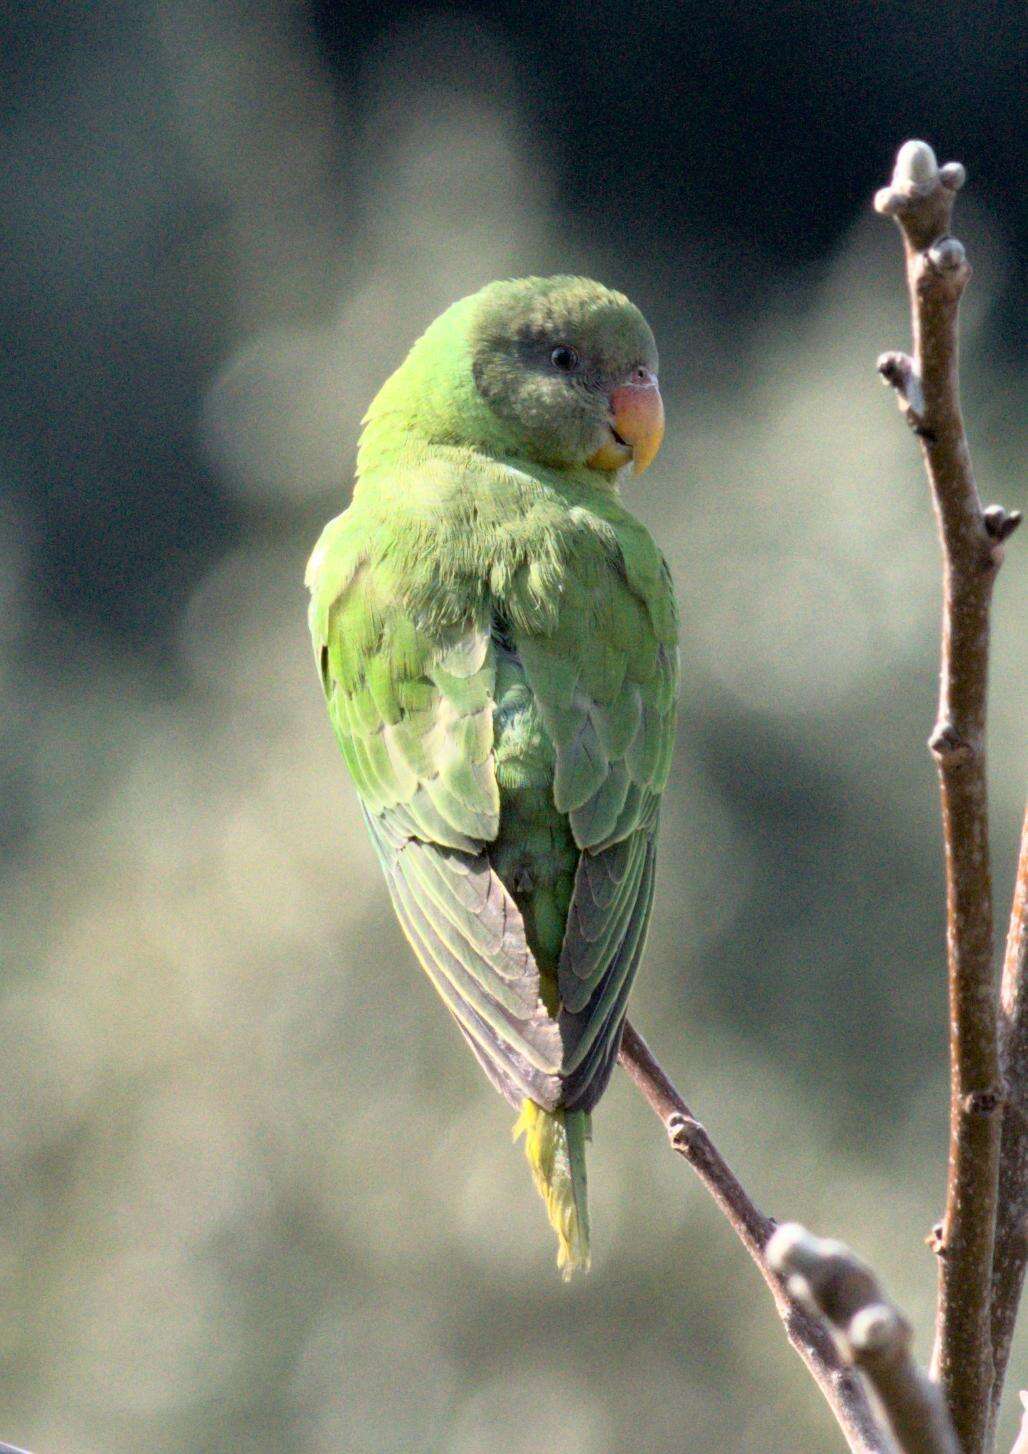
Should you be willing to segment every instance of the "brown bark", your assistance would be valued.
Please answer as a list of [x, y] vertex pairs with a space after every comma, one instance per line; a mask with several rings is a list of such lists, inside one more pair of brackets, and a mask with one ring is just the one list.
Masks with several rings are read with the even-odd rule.
[[770, 1266], [765, 1252], [777, 1224], [756, 1207], [704, 1128], [694, 1116], [633, 1026], [626, 1022], [619, 1060], [664, 1126], [673, 1148], [691, 1165], [727, 1219], [766, 1282], [790, 1342], [807, 1367], [832, 1410], [853, 1454], [894, 1454], [894, 1447], [873, 1413], [859, 1376], [842, 1358], [826, 1323], [792, 1296]]
[[[891, 185], [876, 195], [877, 210], [895, 217], [903, 235], [913, 328], [913, 354], [883, 354], [878, 365], [922, 447], [942, 544], [944, 573], [941, 679], [937, 721], [928, 742], [939, 769], [946, 868], [951, 1091], [949, 1161], [945, 1218], [933, 1237], [940, 1268], [933, 1379], [912, 1361], [910, 1324], [883, 1294], [873, 1274], [844, 1245], [817, 1239], [795, 1224], [779, 1229], [757, 1207], [631, 1025], [626, 1025], [620, 1061], [665, 1126], [673, 1147], [698, 1173], [767, 1282], [792, 1344], [821, 1388], [852, 1450], [928, 1454], [986, 1454], [991, 1437], [1028, 1256], [1028, 816], [1006, 958], [999, 1019], [994, 971], [985, 753], [990, 601], [1005, 542], [1021, 518], [995, 505], [983, 510], [973, 475], [959, 404], [957, 316], [960, 298], [970, 273], [962, 244], [947, 234], [954, 198], [965, 172], [956, 162], [940, 169], [929, 146], [908, 141], [898, 155]], [[874, 1387], [897, 1441], [895, 1445], [867, 1399], [857, 1368]]]
[[995, 1375], [992, 1396], [990, 1436], [994, 1431], [1028, 1259], [1028, 808], [1023, 827], [1017, 877], [1001, 983], [999, 1029], [1001, 1069], [1006, 1092], [1001, 1135], [998, 1211], [992, 1272], [991, 1333]]
[[941, 679], [937, 721], [928, 742], [939, 769], [946, 870], [951, 1089], [949, 1164], [945, 1213], [939, 1238], [939, 1289], [933, 1362], [965, 1454], [984, 1450], [994, 1375], [990, 1312], [1003, 1091], [1000, 1081], [993, 944], [985, 747], [990, 600], [1006, 537], [1018, 521], [997, 507], [984, 512], [974, 478], [960, 409], [958, 371], [958, 306], [970, 272], [962, 245], [947, 233], [955, 195], [965, 176], [959, 163], [939, 168], [929, 146], [910, 141], [899, 152], [891, 185], [876, 196], [877, 209], [895, 218], [903, 235], [913, 331], [913, 355], [885, 354], [878, 363], [921, 443], [943, 549], [944, 583]]
[[767, 1251], [771, 1266], [790, 1279], [789, 1286], [798, 1290], [833, 1325], [847, 1357], [859, 1368], [874, 1388], [903, 1454], [959, 1454], [956, 1436], [938, 1385], [925, 1375], [911, 1355], [912, 1329], [904, 1314], [887, 1298], [873, 1272], [843, 1243], [815, 1237], [798, 1224], [788, 1224], [778, 1229]]

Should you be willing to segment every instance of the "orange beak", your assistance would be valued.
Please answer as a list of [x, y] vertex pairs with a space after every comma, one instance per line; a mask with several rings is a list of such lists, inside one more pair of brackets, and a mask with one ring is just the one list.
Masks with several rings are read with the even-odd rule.
[[635, 476], [641, 475], [655, 457], [660, 447], [664, 432], [664, 410], [656, 376], [648, 370], [641, 368], [635, 370], [629, 379], [614, 390], [610, 397], [611, 421], [611, 437], [588, 460], [589, 467], [607, 471], [616, 470], [632, 460]]

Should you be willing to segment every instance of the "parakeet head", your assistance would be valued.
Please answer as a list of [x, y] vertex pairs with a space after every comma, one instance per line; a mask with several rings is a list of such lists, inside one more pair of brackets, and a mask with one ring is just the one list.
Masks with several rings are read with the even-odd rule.
[[472, 371], [478, 392], [498, 418], [520, 437], [543, 463], [562, 465], [586, 463], [605, 472], [615, 470], [633, 460], [637, 475], [653, 460], [663, 435], [663, 408], [657, 382], [657, 354], [652, 332], [640, 312], [625, 296], [584, 278], [560, 277], [494, 283], [479, 293], [471, 327]]
[[652, 333], [641, 313], [625, 296], [588, 279], [558, 276], [496, 282], [452, 306], [429, 328], [379, 395], [368, 414], [369, 427], [386, 421], [434, 442], [478, 446], [497, 456], [522, 457], [556, 468], [585, 467], [611, 477], [631, 462], [640, 475], [657, 453], [664, 429], [663, 407], [657, 381], [657, 353]]

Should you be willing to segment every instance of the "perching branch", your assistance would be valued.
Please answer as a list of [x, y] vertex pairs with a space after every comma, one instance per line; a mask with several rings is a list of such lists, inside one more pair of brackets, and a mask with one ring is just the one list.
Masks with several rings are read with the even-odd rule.
[[[908, 1320], [885, 1297], [871, 1271], [840, 1243], [821, 1241], [793, 1223], [780, 1229], [760, 1212], [631, 1025], [626, 1025], [619, 1059], [664, 1125], [675, 1150], [690, 1161], [769, 1285], [791, 1342], [821, 1389], [853, 1451], [865, 1454], [984, 1454], [990, 1445], [1028, 1254], [1028, 821], [1027, 815], [997, 1023], [985, 769], [985, 733], [990, 600], [1004, 545], [1021, 518], [995, 505], [983, 510], [973, 476], [960, 410], [957, 365], [957, 312], [970, 271], [962, 245], [947, 233], [955, 195], [965, 178], [958, 162], [939, 168], [928, 145], [908, 141], [898, 155], [891, 185], [875, 196], [877, 210], [895, 217], [903, 234], [913, 327], [914, 354], [884, 353], [878, 367], [921, 443], [942, 541], [944, 564], [942, 667], [938, 719], [928, 742], [939, 768], [946, 861], [950, 1013], [951, 1125], [946, 1211], [936, 1242], [941, 1267], [932, 1378], [911, 1358]], [[898, 1443], [877, 1420], [857, 1368], [874, 1387]]]
[[631, 1023], [626, 1023], [618, 1059], [665, 1127], [673, 1149], [689, 1162], [728, 1220], [769, 1287], [789, 1339], [824, 1395], [854, 1454], [894, 1454], [894, 1446], [874, 1415], [859, 1377], [843, 1359], [824, 1321], [797, 1301], [781, 1282], [768, 1261], [767, 1250], [777, 1224], [758, 1210], [700, 1122], [694, 1116]]
[[999, 1025], [1000, 1063], [1006, 1093], [1001, 1136], [998, 1210], [992, 1273], [991, 1335], [995, 1374], [991, 1404], [990, 1436], [994, 1431], [1028, 1257], [1028, 812], [1026, 808], [1017, 877], [1001, 985]]
[[885, 1295], [872, 1271], [842, 1242], [817, 1238], [796, 1223], [780, 1226], [767, 1248], [769, 1265], [786, 1278], [789, 1291], [823, 1315], [835, 1329], [846, 1357], [861, 1370], [875, 1389], [903, 1454], [960, 1454], [955, 1433], [938, 1387], [920, 1368], [911, 1355], [912, 1329], [905, 1316]]
[[900, 148], [891, 184], [875, 196], [876, 209], [895, 218], [903, 236], [913, 329], [913, 355], [884, 354], [878, 365], [921, 443], [945, 556], [941, 687], [937, 721], [928, 743], [939, 767], [946, 860], [951, 1086], [949, 1167], [945, 1213], [938, 1245], [940, 1274], [933, 1363], [965, 1454], [977, 1454], [984, 1446], [994, 1378], [990, 1311], [1002, 1104], [996, 1012], [985, 756], [985, 740], [990, 600], [1005, 541], [1020, 519], [995, 506], [983, 511], [972, 470], [959, 403], [957, 318], [959, 302], [970, 273], [963, 245], [949, 234], [951, 211], [965, 171], [958, 162], [939, 168], [930, 146], [914, 140]]

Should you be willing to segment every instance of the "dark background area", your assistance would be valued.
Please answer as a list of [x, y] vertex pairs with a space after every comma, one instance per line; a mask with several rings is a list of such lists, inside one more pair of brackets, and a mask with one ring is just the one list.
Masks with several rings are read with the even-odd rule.
[[[1023, 344], [1023, 261], [1028, 206], [1024, 167], [1025, 18], [1018, 4], [896, 3], [586, 5], [571, 7], [522, 1], [450, 8], [445, 46], [412, 47], [414, 73], [466, 95], [516, 91], [571, 228], [593, 234], [615, 255], [647, 254], [654, 291], [673, 290], [684, 266], [716, 296], [726, 326], [746, 337], [775, 282], [831, 251], [887, 176], [897, 138], [925, 133], [941, 156], [960, 155], [1015, 262], [993, 302], [992, 344], [1015, 357]], [[209, 561], [237, 535], [236, 507], [197, 448], [196, 405], [227, 344], [227, 329], [202, 275], [222, 200], [201, 167], [189, 166], [155, 106], [167, 57], [119, 53], [119, 29], [134, 23], [134, 6], [32, 3], [7, 10], [2, 44], [2, 200], [10, 231], [0, 264], [3, 350], [1, 402], [7, 481], [34, 532], [39, 583], [58, 611], [129, 636], [138, 650], [158, 649], [148, 592], [160, 592], [162, 629]], [[369, 63], [389, 34], [413, 25], [440, 33], [427, 6], [299, 5], [288, 14], [328, 64], [346, 120], [358, 128]], [[75, 78], [101, 60], [116, 112], [139, 99], [129, 139], [75, 125]], [[104, 233], [111, 187], [129, 194], [141, 229], [121, 249]], [[202, 274], [177, 300], [170, 333], [161, 293], [169, 267]], [[510, 63], [504, 74], [468, 41], [477, 20], [487, 21], [493, 45]], [[461, 198], [454, 197], [454, 226], [461, 226]]]

